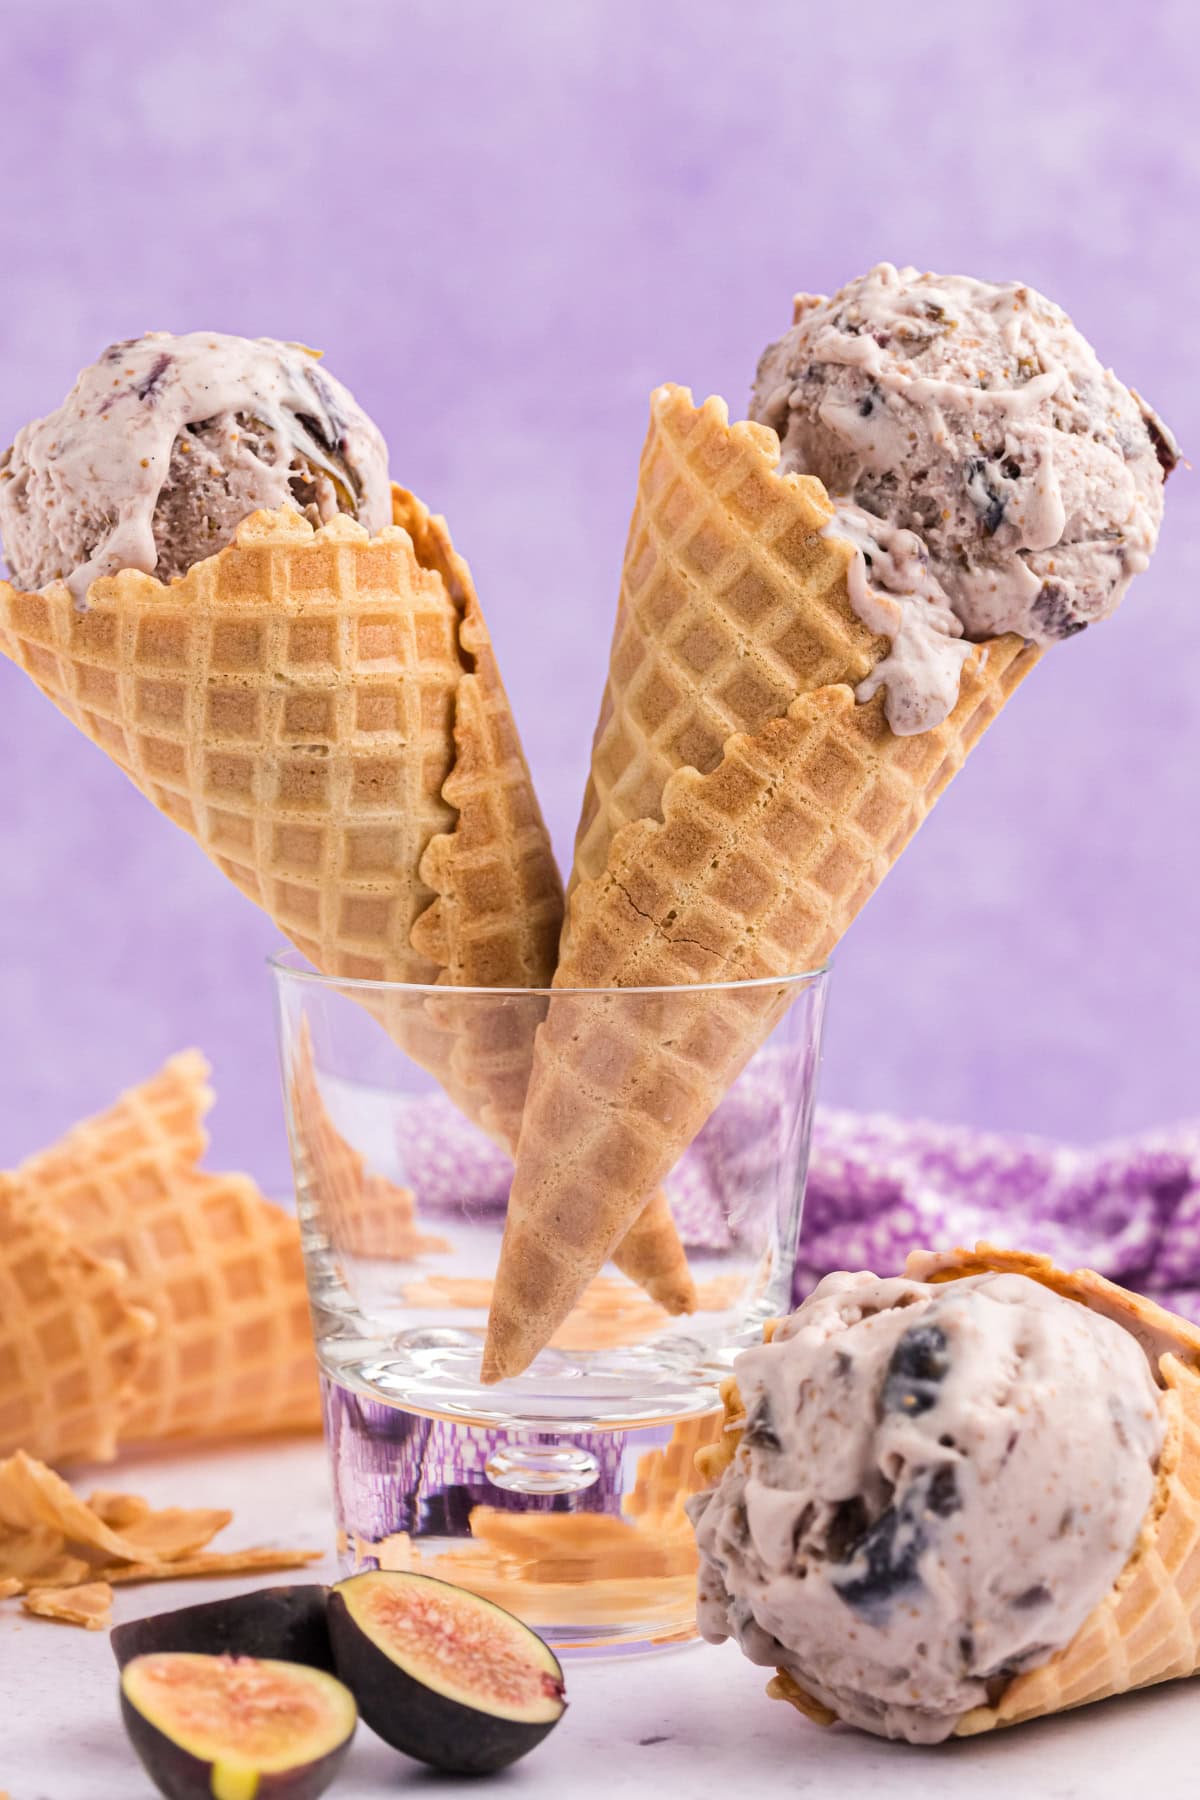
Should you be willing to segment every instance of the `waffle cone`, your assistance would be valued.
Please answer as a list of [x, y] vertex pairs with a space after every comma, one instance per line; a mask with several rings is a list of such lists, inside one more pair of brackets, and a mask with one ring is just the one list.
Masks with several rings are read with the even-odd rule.
[[129, 1298], [147, 1313], [157, 1328], [143, 1350], [118, 1418], [122, 1440], [317, 1428], [320, 1414], [299, 1236], [294, 1218], [265, 1200], [248, 1176], [205, 1174], [194, 1166], [205, 1141], [201, 1119], [211, 1100], [207, 1066], [198, 1052], [172, 1058], [155, 1078], [122, 1096], [109, 1111], [76, 1126], [61, 1142], [23, 1163], [17, 1178], [79, 1251], [123, 1273]]
[[[819, 535], [833, 510], [819, 482], [775, 473], [779, 442], [761, 426], [727, 424], [723, 402], [696, 409], [683, 389], [655, 394], [610, 672], [555, 985], [575, 989], [662, 986], [672, 990], [622, 1002], [584, 992], [554, 997], [537, 1038], [485, 1357], [485, 1379], [514, 1375], [529, 1364], [633, 1219], [786, 1009], [791, 993], [775, 981], [822, 964], [1038, 654], [1013, 636], [977, 647], [965, 666], [958, 704], [942, 725], [917, 736], [895, 737], [883, 716], [884, 695], [858, 706], [851, 687], [887, 648], [854, 619], [847, 592], [848, 545]], [[685, 655], [719, 673], [694, 677], [690, 705], [679, 702]], [[752, 980], [763, 985], [696, 997], [687, 983]], [[674, 646], [666, 673], [654, 657], [660, 641]]]
[[[341, 515], [316, 531], [294, 510], [255, 514], [241, 525], [232, 544], [169, 586], [131, 570], [93, 584], [82, 612], [61, 583], [31, 595], [0, 583], [0, 646], [166, 815], [195, 837], [213, 861], [320, 970], [349, 978], [422, 983], [464, 979], [486, 967], [518, 986], [544, 971], [562, 914], [558, 875], [478, 604], [444, 528], [414, 497], [396, 488], [393, 525], [374, 539]], [[451, 1046], [435, 1023], [425, 1033], [409, 1018], [406, 1046], [434, 1065], [446, 1064]], [[469, 824], [444, 790], [456, 773]], [[454, 1068], [434, 1066], [462, 1098]], [[414, 925], [431, 913], [414, 943]]]
[[292, 1130], [296, 1147], [299, 1185], [314, 1203], [334, 1244], [357, 1256], [409, 1262], [426, 1255], [449, 1251], [450, 1246], [444, 1239], [422, 1233], [418, 1227], [416, 1201], [412, 1192], [367, 1169], [365, 1159], [337, 1130], [321, 1094], [312, 1055], [311, 1041], [305, 1020], [292, 1074], [290, 1098]]
[[21, 1449], [44, 1461], [109, 1460], [115, 1456], [121, 1417], [156, 1324], [152, 1314], [134, 1303], [131, 1281], [121, 1263], [96, 1257], [75, 1242], [33, 1188], [12, 1176], [0, 1174], [0, 1457]]
[[[560, 879], [470, 573], [441, 520], [406, 490], [393, 488], [393, 525], [373, 540], [342, 516], [316, 531], [294, 510], [252, 515], [229, 546], [168, 587], [134, 570], [94, 583], [82, 612], [61, 584], [31, 595], [0, 582], [0, 647], [217, 865], [319, 969], [332, 976], [394, 982], [519, 987], [549, 984], [563, 912]], [[463, 1111], [508, 1147], [516, 1142], [537, 1019], [529, 1007], [489, 1010], [432, 999], [425, 1007], [377, 1002], [374, 1009], [407, 1052], [432, 1071]]]
[[1200, 1671], [1200, 1332], [1193, 1324], [1088, 1270], [1060, 1271], [1046, 1257], [1002, 1251], [982, 1243], [973, 1251], [957, 1250], [944, 1255], [913, 1254], [905, 1272], [916, 1281], [943, 1281], [989, 1270], [1020, 1272], [1123, 1324], [1144, 1344], [1158, 1373], [1167, 1428], [1156, 1494], [1135, 1549], [1115, 1586], [1084, 1623], [1072, 1641], [1046, 1664], [1014, 1678], [995, 1707], [974, 1708], [957, 1723], [956, 1736], [974, 1735]]
[[[971, 1709], [957, 1723], [954, 1736], [971, 1736], [1200, 1671], [1200, 1331], [1191, 1323], [1089, 1270], [1061, 1271], [1047, 1257], [983, 1245], [941, 1253], [913, 1252], [904, 1271], [912, 1280], [941, 1282], [990, 1271], [1022, 1274], [1117, 1321], [1139, 1338], [1159, 1376], [1166, 1427], [1155, 1495], [1133, 1551], [1118, 1580], [1068, 1644], [1045, 1663], [1013, 1678], [995, 1705]], [[714, 1485], [734, 1460], [746, 1419], [735, 1379], [722, 1385], [726, 1424], [718, 1442], [697, 1452], [697, 1468], [706, 1485]], [[820, 1724], [836, 1723], [837, 1714], [802, 1688], [788, 1672], [779, 1669], [766, 1690]]]
[[[459, 686], [455, 726], [456, 761], [442, 791], [457, 813], [455, 830], [434, 837], [422, 858], [421, 876], [437, 896], [413, 928], [413, 945], [443, 969], [440, 982], [471, 987], [548, 987], [554, 977], [562, 922], [561, 891], [556, 867], [546, 853], [545, 833], [467, 565], [454, 551], [444, 527], [407, 494], [397, 498], [396, 518], [411, 534], [422, 566], [438, 571], [462, 616], [460, 639], [474, 666]], [[474, 1003], [456, 1005], [450, 996], [427, 1008], [448, 1039], [449, 1086], [466, 1112], [507, 1151], [516, 1151], [536, 1030], [545, 1009], [524, 1001], [485, 1009]], [[657, 1190], [638, 1215], [613, 1253], [616, 1265], [673, 1315], [694, 1310], [695, 1288], [664, 1192]], [[504, 781], [495, 780], [498, 745]]]

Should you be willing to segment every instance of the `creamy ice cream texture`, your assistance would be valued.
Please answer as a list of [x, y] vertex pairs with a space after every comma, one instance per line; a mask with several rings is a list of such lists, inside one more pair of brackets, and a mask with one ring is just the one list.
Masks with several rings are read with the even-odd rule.
[[1122, 1572], [1152, 1501], [1165, 1426], [1146, 1349], [1121, 1325], [1021, 1275], [988, 1273], [941, 1285], [861, 1274], [831, 1274], [767, 1344], [741, 1355], [735, 1369], [748, 1420], [741, 1449], [715, 1489], [690, 1501], [700, 1552], [699, 1623], [710, 1642], [733, 1637], [754, 1663], [785, 1669], [811, 1695], [860, 1728], [919, 1742], [940, 1742], [969, 1708], [995, 1700], [1011, 1676], [1045, 1661], [1068, 1642]]
[[170, 580], [231, 542], [238, 525], [255, 510], [294, 506], [317, 525], [344, 511], [374, 534], [392, 521], [386, 449], [382, 435], [344, 387], [324, 370], [318, 354], [298, 344], [199, 332], [178, 336], [156, 332], [111, 346], [82, 373], [58, 410], [22, 428], [0, 463], [0, 533], [13, 582], [31, 590], [62, 578], [81, 601], [93, 580], [129, 567]]
[[781, 469], [819, 476], [835, 502], [828, 532], [851, 541], [858, 552], [851, 571], [851, 603], [870, 629], [892, 640], [890, 652], [857, 693], [863, 701], [883, 686], [888, 721], [898, 734], [928, 730], [952, 710], [970, 643], [1010, 631], [1045, 645], [1110, 615], [1154, 549], [1162, 514], [1164, 478], [1179, 457], [1171, 435], [1149, 407], [1115, 377], [1061, 309], [1027, 286], [925, 274], [884, 263], [829, 298], [801, 295], [792, 328], [763, 354], [754, 387], [750, 416], [775, 428], [782, 444]]

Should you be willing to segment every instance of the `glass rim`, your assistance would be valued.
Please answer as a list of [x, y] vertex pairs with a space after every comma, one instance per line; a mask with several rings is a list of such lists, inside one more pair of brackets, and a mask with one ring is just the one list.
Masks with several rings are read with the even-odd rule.
[[729, 993], [779, 987], [797, 987], [825, 979], [832, 966], [832, 957], [810, 969], [786, 975], [719, 981], [709, 981], [641, 986], [579, 987], [461, 986], [444, 983], [408, 983], [369, 978], [327, 975], [312, 968], [299, 950], [289, 946], [268, 956], [265, 960], [277, 980], [281, 978], [329, 990], [359, 990], [445, 999], [450, 996], [504, 998], [620, 997], [625, 998], [668, 994]]

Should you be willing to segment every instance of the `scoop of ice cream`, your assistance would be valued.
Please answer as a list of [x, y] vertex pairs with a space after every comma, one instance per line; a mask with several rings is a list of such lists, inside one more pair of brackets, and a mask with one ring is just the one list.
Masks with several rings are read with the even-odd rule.
[[807, 1692], [861, 1728], [914, 1741], [940, 1742], [969, 1708], [995, 1700], [1010, 1678], [1063, 1648], [1112, 1586], [1133, 1549], [1152, 1500], [1164, 1427], [1155, 1381], [1143, 1347], [1121, 1325], [1018, 1274], [986, 1274], [939, 1285], [861, 1274], [828, 1276], [767, 1345], [742, 1354], [735, 1369], [748, 1418], [741, 1449], [715, 1489], [690, 1502], [701, 1555], [699, 1625], [711, 1642], [733, 1636], [754, 1663], [785, 1668]]
[[794, 326], [760, 359], [750, 416], [775, 428], [782, 443], [781, 469], [819, 476], [835, 502], [829, 533], [848, 538], [859, 550], [850, 598], [866, 623], [893, 640], [889, 663], [861, 698], [885, 684], [888, 721], [900, 733], [927, 729], [945, 716], [967, 651], [959, 639], [979, 640], [1010, 631], [1042, 644], [1070, 635], [1113, 612], [1133, 575], [1147, 566], [1161, 522], [1164, 480], [1179, 455], [1170, 434], [1152, 411], [1108, 369], [1062, 310], [1029, 287], [928, 274], [883, 263], [830, 298], [799, 296]]
[[375, 533], [392, 520], [386, 444], [346, 389], [323, 369], [317, 354], [298, 344], [198, 332], [180, 336], [157, 332], [113, 345], [81, 374], [63, 404], [47, 417], [23, 427], [0, 462], [0, 534], [13, 581], [30, 590], [63, 578], [80, 600], [93, 580], [128, 567], [171, 580], [231, 541], [238, 525], [254, 510], [295, 506], [316, 525], [344, 511]]

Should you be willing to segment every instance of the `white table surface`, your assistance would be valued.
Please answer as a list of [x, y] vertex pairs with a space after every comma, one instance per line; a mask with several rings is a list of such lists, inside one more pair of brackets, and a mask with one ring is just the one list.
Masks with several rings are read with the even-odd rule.
[[[507, 1800], [607, 1800], [614, 1796], [662, 1795], [665, 1800], [760, 1800], [773, 1796], [820, 1796], [846, 1800], [961, 1795], [980, 1800], [1127, 1800], [1132, 1796], [1200, 1793], [1200, 1683], [1179, 1683], [992, 1737], [930, 1749], [893, 1745], [840, 1729], [822, 1730], [764, 1696], [765, 1672], [750, 1666], [732, 1646], [699, 1646], [640, 1658], [568, 1667], [569, 1712], [557, 1730], [528, 1758], [494, 1781]], [[106, 1636], [27, 1617], [12, 1600], [0, 1607], [0, 1787], [13, 1800], [150, 1800], [154, 1790], [138, 1766], [119, 1719], [115, 1667]], [[96, 1472], [95, 1483], [145, 1493], [156, 1505], [227, 1505], [236, 1516], [213, 1548], [274, 1542], [317, 1547], [331, 1541], [329, 1489], [322, 1446], [316, 1439], [132, 1459]], [[488, 1783], [432, 1777], [360, 1728], [350, 1756], [330, 1794], [356, 1800], [420, 1791], [481, 1799]], [[305, 1573], [117, 1588], [114, 1621], [275, 1583], [336, 1577], [331, 1557]], [[90, 1470], [76, 1485], [87, 1492]]]

